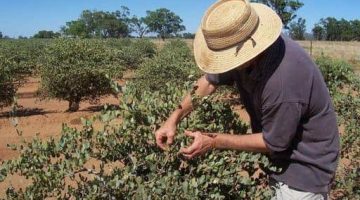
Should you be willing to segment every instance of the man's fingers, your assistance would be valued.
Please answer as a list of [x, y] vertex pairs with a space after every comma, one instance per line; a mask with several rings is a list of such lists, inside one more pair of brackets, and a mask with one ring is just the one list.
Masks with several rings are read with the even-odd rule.
[[182, 148], [180, 149], [180, 153], [185, 154], [191, 154], [196, 150], [197, 146], [193, 143], [192, 145], [186, 148]]
[[189, 160], [193, 158], [195, 155], [189, 154], [183, 154], [183, 156], [184, 158]]
[[196, 132], [193, 132], [185, 130], [184, 132], [186, 136], [193, 137], [197, 136], [196, 135]]
[[167, 144], [169, 145], [173, 144], [174, 138], [175, 137], [169, 136], [167, 138]]
[[164, 141], [166, 138], [167, 137], [160, 134], [156, 134], [156, 142], [159, 147], [163, 150], [166, 150], [165, 142]]

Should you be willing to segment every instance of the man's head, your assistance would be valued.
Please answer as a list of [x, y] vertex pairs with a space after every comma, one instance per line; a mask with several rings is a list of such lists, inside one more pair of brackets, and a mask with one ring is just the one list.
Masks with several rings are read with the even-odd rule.
[[201, 25], [196, 35], [194, 43], [194, 53], [196, 61], [201, 70], [207, 73], [214, 74], [226, 72], [236, 68], [241, 68], [245, 67], [272, 44], [273, 44], [280, 35], [282, 27], [282, 23], [280, 18], [275, 12], [265, 5], [256, 3], [250, 3], [246, 0], [220, 0], [210, 7], [203, 17]]

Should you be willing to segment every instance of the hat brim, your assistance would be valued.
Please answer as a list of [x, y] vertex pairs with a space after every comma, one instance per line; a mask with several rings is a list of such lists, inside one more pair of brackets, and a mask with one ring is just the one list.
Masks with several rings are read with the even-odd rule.
[[194, 43], [194, 54], [197, 65], [203, 71], [210, 74], [216, 74], [223, 73], [242, 66], [242, 65], [251, 60], [260, 54], [275, 42], [281, 34], [282, 26], [282, 22], [279, 16], [270, 8], [262, 4], [256, 3], [251, 3], [251, 5], [255, 10], [259, 17], [259, 24], [257, 28], [250, 39], [242, 43], [241, 46], [237, 45], [221, 50], [213, 50], [209, 49], [206, 42], [203, 34], [201, 28], [197, 31]]

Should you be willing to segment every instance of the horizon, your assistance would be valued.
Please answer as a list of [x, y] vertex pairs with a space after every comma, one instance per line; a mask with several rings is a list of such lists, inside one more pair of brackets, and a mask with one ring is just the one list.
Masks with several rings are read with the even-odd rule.
[[[52, 31], [56, 32], [60, 31], [61, 26], [64, 26], [66, 22], [78, 19], [83, 10], [111, 11], [119, 10], [123, 5], [130, 9], [131, 16], [134, 15], [141, 17], [145, 16], [147, 10], [154, 10], [160, 8], [166, 8], [172, 11], [181, 17], [186, 28], [185, 32], [195, 33], [201, 20], [202, 16], [209, 6], [215, 2], [215, 0], [209, 0], [193, 2], [189, 0], [179, 1], [171, 1], [159, 0], [155, 1], [133, 0], [125, 0], [121, 1], [111, 0], [94, 0], [87, 2], [80, 0], [73, 2], [69, 0], [54, 0], [50, 1], [42, 0], [35, 1], [17, 0], [1, 0], [3, 5], [0, 8], [0, 31], [4, 36], [8, 36], [12, 38], [18, 38], [19, 36], [30, 37], [42, 30]], [[335, 0], [330, 3], [326, 0], [301, 0], [305, 5], [296, 12], [297, 16], [306, 19], [307, 33], [311, 33], [312, 28], [321, 18], [332, 17], [339, 19], [343, 18], [347, 20], [351, 20], [360, 19], [360, 12], [357, 11], [360, 6], [360, 1], [353, 0], [349, 0], [345, 3], [340, 0]]]

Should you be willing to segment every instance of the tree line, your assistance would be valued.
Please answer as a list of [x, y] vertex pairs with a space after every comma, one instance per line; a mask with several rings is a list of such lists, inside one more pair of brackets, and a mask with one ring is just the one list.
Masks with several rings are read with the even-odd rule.
[[306, 19], [300, 18], [296, 21], [291, 23], [289, 27], [289, 34], [293, 39], [300, 40], [309, 39], [331, 41], [360, 41], [360, 20], [348, 20], [341, 18], [342, 19], [337, 19], [333, 17], [326, 17], [328, 18], [323, 18], [317, 23], [314, 26], [310, 33], [306, 33]]
[[[157, 34], [157, 36], [163, 39], [180, 35], [178, 34], [186, 29], [181, 18], [173, 12], [165, 8], [161, 8], [154, 11], [147, 11], [145, 17], [131, 16], [129, 8], [122, 6], [121, 9], [113, 12], [97, 11], [84, 10], [78, 19], [66, 23], [66, 25], [61, 28], [61, 35], [69, 37], [92, 38], [120, 38], [134, 36], [142, 38], [147, 34], [152, 33]], [[53, 37], [57, 37], [56, 33], [49, 33], [43, 32], [46, 34], [41, 34], [36, 37], [44, 37], [48, 36]]]
[[321, 19], [319, 23], [315, 24], [314, 28], [312, 30], [313, 35], [316, 40], [338, 41], [360, 41], [360, 20], [347, 20], [343, 19], [343, 18], [339, 20], [333, 17], [330, 17]]
[[[96, 38], [110, 38], [137, 37], [141, 38], [149, 34], [152, 37], [158, 37], [163, 39], [171, 37], [177, 37], [191, 39], [195, 37], [195, 33], [183, 33], [186, 29], [181, 18], [176, 14], [168, 9], [162, 8], [152, 11], [146, 11], [146, 17], [139, 17], [130, 14], [129, 8], [123, 6], [118, 10], [113, 12], [84, 10], [78, 19], [68, 22], [62, 27], [60, 32], [56, 32], [43, 30], [32, 36], [35, 38], [52, 38], [63, 37]], [[306, 19], [298, 17], [296, 12], [305, 4], [298, 0], [251, 0], [251, 2], [263, 3], [272, 8], [280, 17], [284, 25], [284, 31], [288, 33], [290, 37], [296, 40], [302, 40], [309, 39], [335, 41], [360, 41], [360, 20], [353, 20], [337, 19], [333, 17], [324, 18], [314, 25], [310, 33], [306, 33]], [[9, 38], [0, 32], [0, 38]]]

